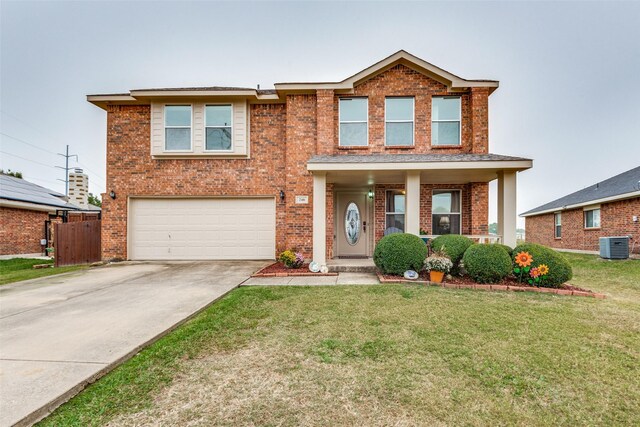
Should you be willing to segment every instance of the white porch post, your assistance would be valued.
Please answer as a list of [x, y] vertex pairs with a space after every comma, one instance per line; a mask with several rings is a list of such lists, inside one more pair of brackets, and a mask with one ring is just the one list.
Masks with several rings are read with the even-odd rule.
[[420, 171], [406, 171], [405, 188], [405, 232], [408, 233], [419, 235], [420, 223]]
[[326, 222], [327, 218], [326, 213], [326, 173], [322, 172], [313, 172], [313, 238], [312, 242], [313, 246], [313, 261], [317, 262], [320, 266], [326, 265]]
[[517, 215], [516, 206], [516, 187], [517, 181], [516, 172], [506, 171], [500, 171], [498, 174], [498, 234], [502, 235], [502, 243], [513, 248], [516, 246], [516, 219]]

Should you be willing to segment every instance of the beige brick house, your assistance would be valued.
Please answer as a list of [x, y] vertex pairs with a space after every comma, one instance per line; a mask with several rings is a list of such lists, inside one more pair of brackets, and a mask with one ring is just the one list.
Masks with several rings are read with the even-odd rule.
[[274, 90], [220, 87], [133, 90], [124, 94], [90, 95], [87, 100], [107, 111], [107, 192], [103, 198], [103, 259], [273, 259], [279, 251], [293, 247], [322, 265], [334, 257], [371, 257], [376, 242], [385, 234], [399, 231], [431, 235], [458, 233], [488, 240], [488, 182], [498, 179], [499, 235], [490, 238], [515, 245], [516, 173], [532, 167], [532, 160], [489, 153], [488, 98], [498, 87], [498, 81], [463, 79], [405, 52], [401, 51], [342, 81], [315, 83], [277, 83]]

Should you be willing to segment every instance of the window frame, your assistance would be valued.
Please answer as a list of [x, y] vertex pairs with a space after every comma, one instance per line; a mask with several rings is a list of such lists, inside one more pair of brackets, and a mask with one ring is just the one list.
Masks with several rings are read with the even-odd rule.
[[[193, 152], [194, 144], [193, 120], [194, 112], [194, 108], [193, 104], [177, 103], [179, 104], [163, 104], [163, 121], [164, 141], [163, 152], [180, 153], [180, 152], [185, 153]], [[190, 131], [190, 149], [167, 149], [166, 129], [183, 129], [187, 127]], [[167, 107], [187, 107], [187, 105], [190, 109], [190, 122], [189, 126], [167, 126]]]
[[[415, 147], [415, 136], [416, 132], [415, 117], [415, 96], [385, 96], [384, 115], [384, 147], [396, 148]], [[387, 123], [412, 123], [412, 140], [410, 145], [387, 145], [387, 134], [386, 130], [387, 126]], [[412, 99], [412, 120], [387, 120], [387, 99]]]
[[[385, 192], [385, 197], [384, 206], [385, 212], [384, 221], [383, 236], [386, 231], [388, 227], [387, 226], [387, 219], [388, 215], [402, 215], [405, 220], [406, 218], [406, 191], [399, 189], [386, 189]], [[392, 211], [394, 212], [387, 212], [387, 202], [389, 197], [389, 193], [395, 193], [392, 195], [402, 195], [405, 199], [405, 212]], [[406, 228], [405, 222], [403, 220], [403, 228], [402, 233], [404, 233]]]
[[[364, 96], [357, 96], [355, 97], [340, 97], [338, 101], [338, 137], [339, 147], [353, 148], [354, 147], [369, 147], [369, 108], [368, 97]], [[343, 145], [341, 137], [341, 126], [344, 122], [345, 124], [362, 123], [366, 123], [366, 145]], [[364, 99], [366, 104], [366, 121], [341, 121], [341, 104], [343, 100], [352, 100], [355, 99]]]
[[[453, 96], [445, 95], [440, 95], [436, 96], [431, 96], [431, 140], [430, 142], [432, 147], [462, 147], [462, 97], [454, 95]], [[459, 100], [459, 107], [458, 111], [459, 115], [459, 120], [434, 120], [433, 113], [433, 99], [445, 99], [447, 98], [455, 98]], [[458, 144], [433, 144], [434, 128], [433, 123], [442, 123], [451, 123], [458, 122]]]
[[[234, 129], [233, 125], [234, 121], [233, 117], [234, 113], [234, 108], [233, 103], [207, 103], [204, 105], [203, 112], [204, 131], [203, 136], [203, 152], [208, 153], [221, 153], [234, 152], [235, 148], [234, 143], [233, 133]], [[231, 132], [231, 145], [229, 149], [207, 149], [207, 128], [214, 128], [219, 129], [226, 128], [230, 128]], [[231, 109], [231, 117], [230, 126], [207, 126], [207, 116], [206, 112], [208, 106], [229, 106]]]
[[[436, 192], [444, 193], [449, 192], [457, 192], [461, 195], [459, 196], [460, 202], [460, 212], [456, 213], [449, 212], [448, 215], [459, 215], [459, 220], [460, 228], [459, 233], [448, 233], [450, 234], [459, 235], [463, 235], [462, 231], [463, 227], [463, 217], [462, 213], [463, 209], [463, 189], [458, 189], [439, 188], [435, 189], [432, 189], [431, 196], [431, 229], [432, 235], [436, 236], [438, 234], [435, 234], [433, 216], [434, 215], [433, 208], [433, 197]], [[436, 215], [442, 215], [441, 213]]]
[[554, 238], [557, 239], [561, 239], [562, 237], [562, 213], [560, 212], [555, 212], [554, 215]]
[[[601, 228], [601, 210], [599, 206], [597, 207], [591, 207], [583, 209], [583, 221], [584, 229], [587, 230], [597, 230]], [[593, 211], [598, 211], [598, 223], [596, 226], [592, 214], [592, 226], [588, 226], [587, 221], [587, 213], [590, 212], [595, 212]]]

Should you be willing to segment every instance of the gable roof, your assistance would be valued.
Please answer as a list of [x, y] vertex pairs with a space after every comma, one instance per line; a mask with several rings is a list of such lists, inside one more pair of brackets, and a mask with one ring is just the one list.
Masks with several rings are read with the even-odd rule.
[[494, 80], [467, 80], [417, 57], [403, 50], [401, 50], [349, 77], [339, 82], [317, 82], [275, 83], [275, 89], [258, 89], [243, 87], [212, 86], [206, 87], [161, 88], [141, 89], [135, 89], [125, 93], [87, 95], [87, 100], [97, 106], [104, 109], [109, 104], [135, 104], [148, 103], [150, 99], [154, 98], [158, 99], [172, 97], [194, 98], [211, 97], [236, 97], [250, 99], [265, 102], [284, 102], [287, 93], [312, 93], [318, 89], [331, 89], [340, 93], [350, 93], [357, 85], [378, 75], [397, 65], [401, 64], [426, 75], [446, 85], [450, 91], [459, 91], [474, 87], [483, 87], [488, 88], [490, 94], [499, 86], [499, 82]]
[[630, 170], [560, 198], [545, 204], [521, 214], [524, 217], [565, 210], [595, 204], [635, 197], [640, 197], [640, 166]]
[[32, 183], [23, 179], [13, 177], [8, 175], [0, 174], [0, 199], [11, 201], [22, 202], [58, 209], [74, 210], [79, 208], [63, 199], [64, 195], [54, 191]]
[[470, 80], [464, 79], [452, 73], [419, 58], [403, 50], [399, 51], [361, 71], [339, 82], [305, 83], [276, 83], [275, 86], [277, 92], [286, 91], [299, 91], [307, 89], [320, 89], [351, 90], [357, 85], [399, 64], [401, 64], [420, 72], [446, 85], [451, 90], [463, 90], [472, 87], [488, 87], [492, 93], [499, 85], [499, 82], [494, 80]]

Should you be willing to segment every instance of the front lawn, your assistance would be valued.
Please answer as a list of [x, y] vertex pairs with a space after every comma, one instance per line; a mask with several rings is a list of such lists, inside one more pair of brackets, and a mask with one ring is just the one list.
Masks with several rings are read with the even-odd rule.
[[57, 267], [34, 269], [33, 266], [39, 264], [48, 264], [53, 265], [53, 260], [34, 259], [22, 258], [14, 258], [6, 260], [0, 260], [0, 285], [31, 279], [53, 275], [77, 270], [87, 266], [77, 266]]
[[608, 294], [607, 300], [541, 294], [455, 290], [413, 285], [240, 288], [88, 388], [45, 420], [42, 425], [269, 425], [640, 425], [640, 276], [640, 261], [606, 262], [591, 256], [570, 254], [575, 274], [574, 284]]

